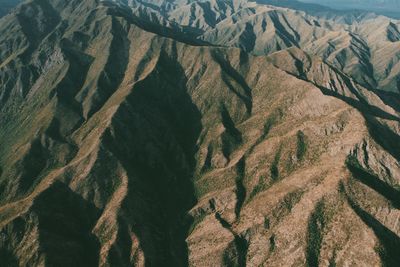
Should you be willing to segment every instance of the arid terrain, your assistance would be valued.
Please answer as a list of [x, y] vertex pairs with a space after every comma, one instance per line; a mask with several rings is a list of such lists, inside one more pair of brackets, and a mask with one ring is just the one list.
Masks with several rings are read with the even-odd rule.
[[324, 10], [300, 10], [290, 6], [272, 5], [270, 1], [220, 0], [121, 0], [109, 1], [87, 0], [28, 0], [0, 20], [0, 266], [111, 266], [399, 266], [400, 255], [400, 21], [370, 13], [332, 12]]

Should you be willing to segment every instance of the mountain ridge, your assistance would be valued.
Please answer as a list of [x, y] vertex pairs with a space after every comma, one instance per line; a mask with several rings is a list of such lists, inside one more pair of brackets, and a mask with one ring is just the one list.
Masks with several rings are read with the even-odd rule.
[[[205, 10], [198, 4], [203, 1], [186, 4], [184, 0], [168, 6], [161, 12], [152, 7], [131, 7], [138, 17], [145, 17], [142, 13], [151, 12], [156, 24], [160, 22], [168, 28], [173, 28], [193, 32], [191, 39], [204, 41], [205, 44], [241, 48], [250, 53], [257, 55], [264, 55], [290, 47], [300, 47], [310, 53], [319, 55], [323, 58], [353, 77], [357, 77], [357, 81], [367, 87], [385, 90], [396, 91], [397, 82], [396, 77], [398, 73], [397, 60], [399, 52], [397, 42], [398, 23], [387, 18], [368, 13], [336, 15], [321, 13], [317, 15], [312, 15], [283, 7], [276, 7], [244, 1], [234, 1], [236, 6], [224, 7], [220, 11], [217, 2]], [[214, 22], [209, 25], [203, 14], [214, 14]], [[196, 22], [188, 19], [190, 8], [194, 13], [190, 17], [197, 17]], [[227, 11], [231, 16], [220, 15]], [[389, 56], [387, 51], [391, 51]]]

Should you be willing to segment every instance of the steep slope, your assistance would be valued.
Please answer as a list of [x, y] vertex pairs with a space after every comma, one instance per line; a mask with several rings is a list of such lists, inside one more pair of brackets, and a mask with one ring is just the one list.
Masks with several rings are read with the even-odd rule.
[[[390, 91], [397, 91], [396, 78], [398, 74], [396, 60], [399, 49], [397, 37], [397, 24], [384, 17], [365, 16], [358, 21], [353, 21], [349, 24], [341, 22], [341, 18], [319, 18], [295, 10], [276, 8], [268, 8], [268, 6], [262, 6], [255, 9], [243, 9], [232, 17], [221, 22], [211, 31], [207, 31], [203, 38], [208, 42], [223, 45], [239, 47], [257, 55], [269, 54], [290, 47], [299, 47], [310, 53], [321, 57], [354, 78], [365, 86]], [[390, 55], [386, 54], [390, 51]]]
[[[163, 1], [146, 0], [140, 3], [134, 2], [125, 3], [131, 8], [131, 12], [142, 18], [147, 17], [147, 22], [154, 22], [166, 25], [171, 28], [184, 27], [183, 32], [192, 32], [192, 39], [197, 39], [209, 44], [228, 47], [237, 47], [255, 55], [265, 55], [291, 47], [298, 47], [313, 55], [317, 55], [352, 77], [365, 87], [392, 92], [399, 92], [397, 87], [399, 71], [397, 58], [399, 53], [398, 36], [399, 22], [385, 17], [363, 12], [342, 12], [301, 4], [295, 1], [274, 1], [264, 0], [255, 2], [239, 0], [225, 1], [211, 1], [207, 0], [197, 1], [182, 0], [172, 1], [165, 5]], [[143, 13], [152, 15], [143, 16]]]
[[[148, 7], [137, 1], [135, 11], [118, 4], [98, 1], [32, 0], [20, 6], [12, 16], [7, 16], [0, 21], [0, 223], [0, 257], [7, 266], [286, 266], [294, 265], [309, 266], [385, 265], [394, 266], [398, 262], [400, 157], [399, 95], [365, 88], [334, 64], [296, 48], [256, 57], [236, 48], [211, 47], [199, 42], [195, 31], [185, 32], [183, 26], [149, 15]], [[162, 12], [171, 8], [161, 0]], [[194, 4], [194, 14], [201, 8]]]

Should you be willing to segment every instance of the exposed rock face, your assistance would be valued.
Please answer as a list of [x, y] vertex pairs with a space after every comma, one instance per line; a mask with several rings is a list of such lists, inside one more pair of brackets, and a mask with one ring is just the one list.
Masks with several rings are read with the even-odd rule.
[[372, 19], [367, 15], [349, 23], [338, 17], [328, 18], [314, 17], [303, 12], [242, 1], [123, 1], [33, 0], [23, 4], [14, 13], [0, 20], [0, 260], [6, 266], [389, 266], [399, 263], [400, 169], [400, 101], [397, 86], [398, 22], [381, 17]]

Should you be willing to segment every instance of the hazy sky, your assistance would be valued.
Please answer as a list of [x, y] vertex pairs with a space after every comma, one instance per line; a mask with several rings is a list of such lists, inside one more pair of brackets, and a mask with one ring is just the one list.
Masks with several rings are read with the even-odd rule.
[[[400, 0], [297, 0], [299, 1], [318, 4], [325, 5], [333, 8], [340, 9], [358, 9], [372, 11], [400, 19]], [[23, 0], [0, 0], [0, 17], [6, 13], [13, 7]]]

